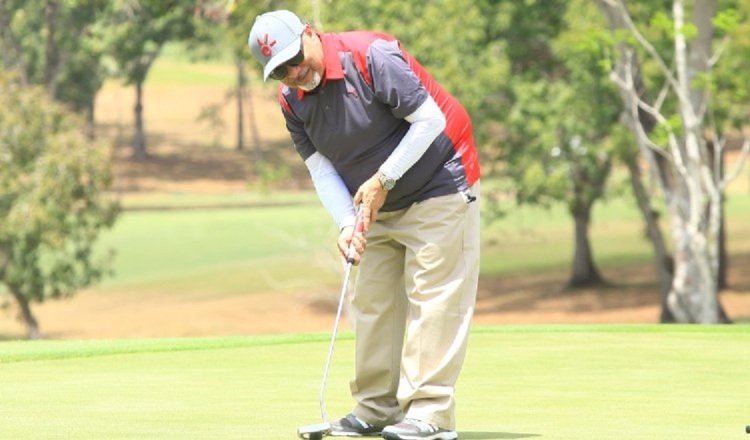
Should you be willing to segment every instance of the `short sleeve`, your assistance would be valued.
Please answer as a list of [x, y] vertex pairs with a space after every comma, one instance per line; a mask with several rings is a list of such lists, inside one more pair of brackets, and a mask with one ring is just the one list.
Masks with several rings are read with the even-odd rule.
[[290, 134], [296, 150], [303, 160], [307, 160], [316, 150], [306, 131], [305, 130], [303, 121], [296, 116], [291, 108], [284, 95], [280, 91], [279, 97], [282, 113], [286, 122], [286, 127]]
[[417, 110], [427, 98], [428, 93], [406, 60], [397, 41], [376, 40], [371, 45], [368, 51], [368, 61], [371, 73], [374, 91], [377, 98], [382, 102], [391, 107], [392, 114], [396, 117], [403, 118]]

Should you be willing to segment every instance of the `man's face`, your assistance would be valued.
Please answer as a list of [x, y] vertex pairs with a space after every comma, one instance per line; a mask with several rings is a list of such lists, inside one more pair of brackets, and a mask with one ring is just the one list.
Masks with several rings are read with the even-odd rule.
[[302, 36], [302, 43], [299, 54], [294, 57], [274, 70], [272, 77], [279, 79], [284, 84], [291, 88], [298, 88], [304, 91], [309, 91], [314, 89], [321, 83], [321, 71], [322, 64], [315, 55], [317, 54], [313, 46], [313, 32], [309, 32], [307, 27]]

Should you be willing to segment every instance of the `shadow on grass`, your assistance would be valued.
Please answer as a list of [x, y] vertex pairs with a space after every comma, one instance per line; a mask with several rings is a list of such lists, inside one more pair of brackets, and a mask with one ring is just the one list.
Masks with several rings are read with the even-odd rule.
[[[659, 284], [650, 263], [639, 263], [610, 266], [603, 269], [603, 274], [608, 283], [600, 286], [574, 289], [565, 287], [570, 274], [563, 271], [550, 270], [545, 272], [500, 276], [485, 275], [480, 278], [478, 296], [481, 301], [474, 312], [478, 315], [505, 312], [533, 312], [537, 310], [551, 309], [572, 314], [588, 314], [660, 306]], [[730, 255], [729, 276], [730, 290], [740, 294], [750, 292], [750, 271], [745, 270], [750, 264], [750, 253], [737, 253]], [[747, 323], [749, 317], [743, 311], [734, 311], [727, 305], [727, 314], [737, 323]]]
[[463, 440], [488, 440], [511, 439], [524, 439], [528, 438], [541, 437], [540, 434], [509, 433], [505, 432], [479, 432], [463, 431], [459, 433], [459, 438]]
[[279, 182], [274, 182], [281, 189], [311, 188], [307, 171], [303, 162], [289, 140], [263, 142], [257, 150], [252, 146], [240, 151], [235, 149], [209, 145], [163, 132], [150, 130], [146, 133], [148, 146], [148, 159], [134, 160], [130, 143], [133, 134], [127, 128], [125, 133], [117, 136], [118, 124], [99, 124], [97, 129], [103, 133], [102, 138], [115, 138], [116, 189], [127, 191], [141, 190], [144, 184], [148, 190], [152, 178], [173, 183], [200, 182], [205, 180], [252, 182], [262, 177], [264, 171], [258, 167], [262, 164], [278, 172], [284, 172], [278, 176]]

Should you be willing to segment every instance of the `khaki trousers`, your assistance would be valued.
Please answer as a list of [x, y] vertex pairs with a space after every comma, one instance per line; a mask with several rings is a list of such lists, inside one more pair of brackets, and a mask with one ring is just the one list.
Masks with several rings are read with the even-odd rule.
[[445, 429], [455, 430], [455, 385], [465, 357], [470, 324], [475, 304], [479, 266], [479, 182], [471, 190], [477, 201], [470, 203], [460, 194], [432, 198], [395, 212], [379, 213], [377, 221], [367, 233], [367, 247], [362, 259], [349, 312], [356, 337], [355, 379], [350, 383], [352, 394], [357, 403], [353, 413], [362, 420], [382, 426], [397, 422], [406, 417], [423, 420]]

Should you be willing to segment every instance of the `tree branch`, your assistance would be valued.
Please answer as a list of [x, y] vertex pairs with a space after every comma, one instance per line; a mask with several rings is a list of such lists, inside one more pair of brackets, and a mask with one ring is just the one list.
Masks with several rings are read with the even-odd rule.
[[677, 79], [669, 68], [664, 60], [658, 53], [652, 44], [642, 35], [633, 22], [622, 1], [623, 0], [600, 0], [612, 7], [619, 12], [624, 24], [639, 43], [649, 54], [656, 62], [665, 77], [677, 96], [681, 103], [689, 105], [690, 101], [689, 95], [682, 92]]
[[728, 36], [724, 36], [718, 46], [714, 54], [707, 62], [708, 67], [711, 68], [717, 63], [729, 45], [730, 39]]
[[[630, 102], [628, 106], [632, 116], [639, 122], [638, 113], [639, 108], [645, 111], [650, 115], [661, 125], [666, 127], [670, 131], [672, 130], [668, 125], [666, 120], [661, 113], [652, 106], [643, 101], [636, 91], [632, 74], [632, 53], [628, 52], [626, 56], [628, 59], [626, 71], [627, 77], [626, 79], [621, 78], [613, 71], [609, 77], [619, 86], [622, 91], [626, 93]], [[664, 153], [659, 145], [652, 141], [640, 122], [636, 124], [637, 132], [643, 139], [648, 147], [664, 157], [666, 160], [671, 160], [670, 156]]]
[[747, 158], [750, 153], [750, 138], [745, 137], [741, 151], [739, 159], [735, 165], [730, 173], [728, 173], [721, 183], [721, 189], [724, 190], [728, 184], [738, 176], [742, 169]]

